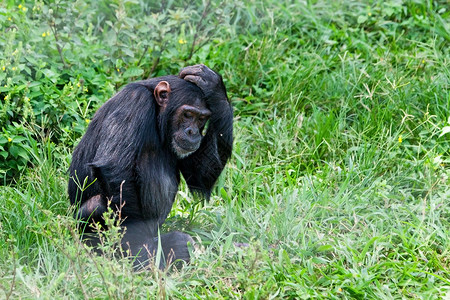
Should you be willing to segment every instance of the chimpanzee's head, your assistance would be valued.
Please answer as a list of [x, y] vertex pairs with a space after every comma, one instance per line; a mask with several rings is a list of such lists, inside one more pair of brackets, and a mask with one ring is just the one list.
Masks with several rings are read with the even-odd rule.
[[158, 83], [154, 90], [154, 96], [159, 108], [159, 114], [160, 126], [167, 141], [170, 145], [172, 151], [181, 159], [195, 152], [200, 146], [203, 136], [203, 130], [212, 112], [207, 107], [203, 94], [197, 86], [191, 83], [177, 77], [171, 78], [171, 84], [167, 81], [163, 80]]

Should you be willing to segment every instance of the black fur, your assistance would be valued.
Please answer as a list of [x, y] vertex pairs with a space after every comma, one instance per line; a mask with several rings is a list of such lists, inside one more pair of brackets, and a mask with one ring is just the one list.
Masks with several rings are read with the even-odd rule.
[[[200, 193], [209, 198], [213, 186], [230, 156], [232, 148], [232, 108], [227, 98], [225, 88], [219, 74], [203, 73], [203, 80], [216, 82], [218, 95], [205, 97], [206, 91], [201, 85], [192, 83], [175, 76], [166, 76], [129, 84], [104, 104], [95, 114], [85, 134], [73, 153], [68, 191], [71, 204], [78, 206], [77, 216], [84, 221], [102, 222], [101, 215], [106, 210], [108, 198], [112, 201], [112, 209], [122, 206], [121, 215], [124, 220], [123, 225], [127, 230], [122, 242], [123, 247], [129, 249], [133, 255], [141, 253], [138, 261], [151, 256], [142, 256], [143, 246], [151, 250], [156, 250], [158, 228], [162, 225], [171, 209], [180, 181], [181, 171], [191, 191]], [[171, 147], [171, 121], [177, 108], [184, 104], [192, 104], [196, 98], [201, 98], [212, 113], [207, 131], [198, 150], [183, 159], [178, 159]], [[175, 259], [189, 260], [186, 243], [192, 240], [188, 235], [181, 233], [172, 233], [161, 237], [164, 254], [169, 255], [170, 249], [174, 251]], [[161, 113], [154, 96], [154, 89], [160, 81], [166, 81], [170, 84], [169, 103]], [[87, 178], [89, 187], [81, 193], [75, 181], [83, 182]], [[91, 228], [87, 226], [84, 232], [91, 232]]]

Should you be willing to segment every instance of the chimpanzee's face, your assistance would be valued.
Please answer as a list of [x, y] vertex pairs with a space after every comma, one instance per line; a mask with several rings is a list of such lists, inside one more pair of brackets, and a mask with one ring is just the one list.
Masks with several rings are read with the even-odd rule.
[[184, 158], [197, 150], [200, 146], [203, 135], [203, 129], [211, 114], [211, 112], [206, 106], [203, 100], [199, 99], [195, 99], [194, 103], [191, 105], [186, 104], [182, 105], [176, 110], [172, 120], [172, 149], [179, 158]]
[[170, 143], [172, 151], [181, 159], [196, 151], [200, 146], [203, 136], [202, 132], [212, 112], [207, 108], [206, 103], [200, 90], [193, 84], [187, 81], [181, 80], [183, 84], [174, 87], [174, 91], [167, 81], [163, 81], [159, 82], [154, 91], [154, 96], [156, 101], [159, 106], [159, 112], [163, 117], [163, 122], [168, 122]]

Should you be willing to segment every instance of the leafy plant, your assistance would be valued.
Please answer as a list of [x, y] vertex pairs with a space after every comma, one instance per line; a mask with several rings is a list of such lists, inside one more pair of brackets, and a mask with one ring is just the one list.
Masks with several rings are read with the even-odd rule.
[[[220, 2], [198, 1], [189, 5], [173, 2], [169, 5], [156, 5], [132, 0], [126, 1], [31, 1], [18, 4], [11, 2], [0, 4], [0, 28], [5, 34], [0, 36], [0, 98], [4, 99], [0, 106], [0, 119], [5, 139], [12, 134], [25, 145], [6, 147], [8, 143], [2, 142], [4, 160], [0, 162], [0, 177], [9, 180], [22, 169], [35, 162], [26, 160], [27, 139], [43, 140], [49, 138], [55, 143], [73, 147], [85, 130], [94, 111], [122, 86], [128, 82], [157, 75], [177, 73], [189, 60], [205, 59], [209, 52], [200, 52], [211, 40], [231, 3], [219, 10]], [[28, 131], [28, 136], [23, 135], [24, 130]], [[23, 129], [14, 129], [17, 125]]]

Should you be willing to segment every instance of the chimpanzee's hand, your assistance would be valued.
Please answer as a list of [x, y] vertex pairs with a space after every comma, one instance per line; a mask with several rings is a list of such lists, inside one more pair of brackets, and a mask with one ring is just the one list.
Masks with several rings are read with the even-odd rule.
[[197, 85], [203, 92], [206, 98], [207, 104], [213, 105], [219, 101], [228, 100], [225, 87], [221, 76], [203, 64], [198, 64], [200, 65], [189, 66], [182, 69], [179, 74], [179, 77], [185, 80], [193, 83]]

